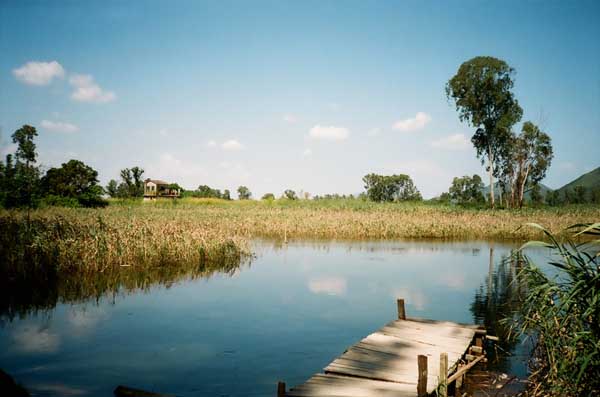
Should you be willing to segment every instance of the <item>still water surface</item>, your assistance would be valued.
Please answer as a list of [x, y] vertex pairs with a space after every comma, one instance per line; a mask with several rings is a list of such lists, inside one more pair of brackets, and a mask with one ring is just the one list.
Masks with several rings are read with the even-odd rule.
[[[486, 322], [493, 328], [498, 308], [511, 306], [507, 301], [515, 292], [509, 283], [516, 268], [502, 260], [516, 245], [484, 242], [400, 242], [299, 242], [282, 245], [271, 242], [255, 243], [256, 259], [231, 274], [217, 273], [208, 278], [179, 281], [169, 286], [155, 285], [146, 290], [75, 303], [60, 303], [48, 310], [35, 311], [11, 320], [4, 316], [0, 328], [0, 367], [37, 395], [110, 396], [118, 384], [184, 396], [274, 396], [278, 379], [290, 385], [298, 384], [320, 370], [347, 347], [394, 318], [396, 297], [404, 297], [408, 315], [461, 322]], [[504, 358], [493, 364], [497, 369], [523, 376], [526, 370], [520, 357]], [[504, 349], [523, 354], [520, 345], [503, 345]]]

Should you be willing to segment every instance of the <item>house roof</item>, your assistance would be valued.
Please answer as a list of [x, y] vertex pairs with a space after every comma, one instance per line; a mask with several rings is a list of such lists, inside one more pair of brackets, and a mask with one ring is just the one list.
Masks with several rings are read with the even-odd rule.
[[152, 179], [146, 179], [144, 182], [146, 183], [151, 182], [157, 185], [168, 185], [171, 183], [162, 180]]

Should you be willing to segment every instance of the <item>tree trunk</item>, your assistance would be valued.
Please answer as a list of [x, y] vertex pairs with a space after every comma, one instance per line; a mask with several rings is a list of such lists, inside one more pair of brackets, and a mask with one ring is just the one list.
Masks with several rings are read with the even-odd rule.
[[490, 190], [490, 204], [492, 209], [495, 207], [494, 202], [495, 197], [494, 196], [494, 188], [493, 167], [493, 157], [492, 150], [491, 146], [488, 145], [488, 154], [489, 168]]
[[524, 191], [529, 172], [530, 169], [528, 165], [522, 180], [521, 183], [519, 195], [519, 208], [522, 208], [523, 204], [524, 196]]

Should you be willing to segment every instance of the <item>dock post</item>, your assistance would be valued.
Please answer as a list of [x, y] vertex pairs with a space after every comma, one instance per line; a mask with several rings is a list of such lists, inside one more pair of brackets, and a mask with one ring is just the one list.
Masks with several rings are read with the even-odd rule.
[[440, 356], [439, 380], [438, 393], [438, 397], [448, 397], [448, 357], [448, 353], [441, 353]]
[[418, 376], [417, 393], [417, 397], [427, 396], [427, 388], [428, 366], [428, 361], [427, 356], [423, 355], [418, 355]]
[[286, 391], [286, 386], [285, 382], [278, 381], [277, 392], [277, 397], [285, 397]]
[[397, 299], [397, 305], [398, 315], [398, 319], [405, 320], [406, 320], [406, 316], [404, 299]]

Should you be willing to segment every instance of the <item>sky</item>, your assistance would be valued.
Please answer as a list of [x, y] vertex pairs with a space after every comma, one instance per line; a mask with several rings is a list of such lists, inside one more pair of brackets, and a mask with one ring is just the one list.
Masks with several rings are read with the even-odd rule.
[[97, 169], [102, 184], [117, 178], [122, 167], [142, 166], [146, 177], [171, 181], [191, 189], [203, 184], [234, 192], [240, 184], [248, 186], [256, 198], [270, 191], [278, 196], [287, 188], [314, 194], [363, 192], [362, 177], [369, 172], [409, 174], [426, 199], [447, 190], [454, 176], [486, 174], [470, 141], [474, 128], [459, 121], [455, 108], [445, 96], [445, 85], [463, 62], [480, 55], [502, 58], [516, 70], [514, 92], [524, 110], [523, 121], [532, 120], [552, 137], [555, 156], [544, 183], [555, 189], [600, 165], [600, 1], [280, 1], [4, 1], [0, 1], [0, 156], [15, 150], [9, 136], [24, 123], [37, 127], [39, 160], [46, 169], [76, 158]]

